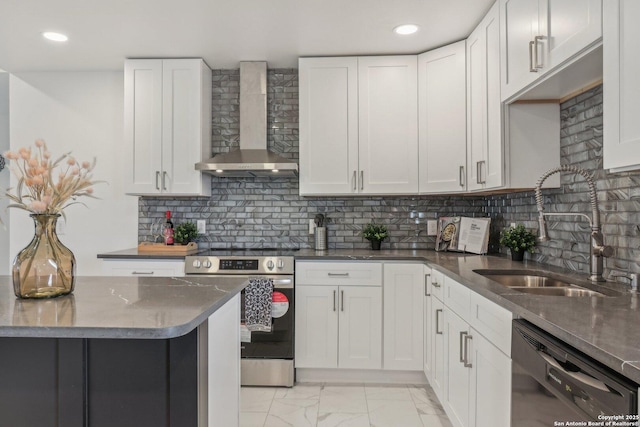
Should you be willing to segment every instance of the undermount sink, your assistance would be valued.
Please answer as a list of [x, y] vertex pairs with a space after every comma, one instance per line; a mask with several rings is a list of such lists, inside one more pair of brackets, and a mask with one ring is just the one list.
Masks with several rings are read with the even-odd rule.
[[473, 272], [483, 276], [513, 290], [524, 293], [537, 295], [575, 297], [597, 297], [616, 296], [617, 292], [606, 289], [596, 291], [579, 286], [553, 274], [547, 274], [539, 271], [519, 270], [500, 270], [480, 269]]
[[524, 293], [537, 295], [554, 296], [579, 297], [606, 297], [603, 293], [579, 287], [574, 286], [570, 287], [537, 288], [526, 288], [512, 287], [510, 288]]
[[514, 287], [521, 288], [540, 288], [563, 287], [573, 286], [573, 284], [566, 282], [562, 280], [540, 275], [536, 275], [528, 273], [524, 274], [485, 274], [479, 273], [490, 279], [495, 281], [504, 286], [512, 288]]

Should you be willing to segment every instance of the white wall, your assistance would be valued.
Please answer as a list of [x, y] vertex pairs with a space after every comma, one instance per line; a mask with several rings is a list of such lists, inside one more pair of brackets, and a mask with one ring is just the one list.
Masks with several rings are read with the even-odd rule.
[[[86, 198], [82, 200], [89, 208], [77, 204], [66, 209], [67, 221], [61, 241], [73, 251], [77, 259], [77, 275], [101, 275], [101, 261], [96, 258], [96, 254], [137, 246], [137, 198], [124, 195], [123, 170], [123, 72], [34, 72], [10, 75], [10, 145], [12, 150], [32, 145], [36, 138], [43, 138], [54, 157], [70, 150], [79, 161], [97, 159], [97, 165], [94, 171], [94, 179], [108, 182], [95, 186], [95, 194], [100, 200]], [[11, 257], [28, 244], [33, 235], [33, 223], [27, 212], [12, 208], [10, 215], [11, 222], [10, 251]]]
[[[0, 71], [0, 155], [9, 149], [9, 74]], [[5, 226], [0, 225], [0, 275], [5, 275], [10, 274], [10, 266], [11, 262], [9, 246], [9, 216], [5, 209], [8, 204], [8, 200], [0, 196], [0, 217], [4, 221]], [[10, 173], [8, 168], [0, 171], [0, 195], [10, 186], [9, 181]]]

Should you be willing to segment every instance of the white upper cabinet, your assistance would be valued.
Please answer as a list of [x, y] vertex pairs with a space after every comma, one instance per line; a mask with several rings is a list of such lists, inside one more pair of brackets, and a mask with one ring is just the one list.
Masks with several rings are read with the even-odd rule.
[[[500, 0], [500, 14], [502, 23], [501, 38], [502, 80], [502, 99], [506, 101], [526, 89], [543, 76], [553, 70], [558, 70], [598, 42], [602, 36], [602, 0]], [[559, 99], [564, 94], [558, 94]]]
[[201, 59], [137, 59], [125, 61], [125, 141], [129, 152], [124, 157], [127, 162], [126, 193], [136, 195], [210, 195], [210, 179], [195, 170], [195, 164], [210, 155], [211, 121], [211, 71]]
[[640, 27], [637, 23], [640, 19], [640, 2], [632, 0], [610, 0], [605, 2], [604, 15], [604, 85], [603, 102], [604, 110], [603, 167], [614, 172], [619, 172], [640, 169], [640, 106], [637, 101], [640, 97], [640, 57], [638, 53], [640, 45]]
[[540, 0], [540, 8], [541, 24], [541, 29], [544, 36], [547, 63], [542, 65], [552, 69], [568, 60], [590, 45], [602, 38], [602, 10], [603, 4], [602, 0]]
[[343, 58], [303, 58], [299, 60], [300, 88], [300, 195], [416, 194], [418, 190], [417, 84], [417, 64], [415, 56]]
[[357, 194], [358, 146], [358, 98], [357, 75], [358, 60], [354, 57], [341, 57], [337, 58], [299, 58], [299, 69], [300, 167], [300, 195], [323, 194]]
[[[560, 164], [560, 119], [559, 106], [556, 102], [505, 105], [501, 100], [500, 43], [500, 30], [504, 25], [499, 19], [498, 6], [496, 2], [466, 42], [467, 54], [467, 191], [483, 191], [495, 189], [529, 189], [534, 187], [536, 179], [546, 171]], [[559, 175], [545, 181], [545, 187], [559, 187]]]
[[502, 130], [502, 105], [500, 97], [500, 55], [499, 38], [500, 24], [497, 4], [495, 4], [467, 40], [467, 178], [467, 190], [480, 190], [500, 187], [504, 185], [504, 154]]
[[415, 56], [395, 56], [391, 57], [358, 57], [359, 119], [359, 190], [361, 194], [414, 194], [418, 192], [417, 80], [417, 62]]
[[[500, 0], [500, 12], [503, 24], [501, 54], [503, 62], [502, 79], [503, 100], [532, 82], [538, 77], [538, 71], [534, 66], [536, 46], [541, 46], [540, 41], [541, 36], [539, 18], [539, 7], [538, 0]], [[538, 47], [537, 52], [542, 52]]]
[[418, 56], [419, 168], [419, 193], [457, 192], [466, 190], [466, 63], [465, 40], [422, 54]]

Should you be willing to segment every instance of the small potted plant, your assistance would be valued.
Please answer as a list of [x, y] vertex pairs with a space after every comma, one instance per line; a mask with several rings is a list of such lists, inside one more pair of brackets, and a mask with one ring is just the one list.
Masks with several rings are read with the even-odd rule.
[[186, 245], [190, 242], [195, 240], [198, 234], [197, 227], [193, 222], [188, 221], [182, 223], [177, 226], [175, 230], [174, 235], [175, 242], [179, 244]]
[[517, 261], [522, 261], [524, 256], [525, 251], [532, 253], [534, 252], [534, 247], [536, 243], [536, 236], [530, 232], [521, 224], [518, 224], [514, 227], [510, 227], [501, 231], [499, 243], [509, 248], [511, 252], [512, 260]]
[[362, 231], [362, 236], [366, 239], [370, 241], [373, 250], [380, 250], [381, 242], [389, 236], [386, 225], [377, 224], [373, 223], [366, 224]]

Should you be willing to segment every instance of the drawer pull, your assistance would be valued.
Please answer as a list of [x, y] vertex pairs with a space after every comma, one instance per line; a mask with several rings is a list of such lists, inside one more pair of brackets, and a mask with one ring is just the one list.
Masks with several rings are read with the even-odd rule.
[[135, 275], [153, 275], [154, 273], [154, 271], [134, 271], [130, 274]]
[[429, 294], [428, 291], [428, 279], [430, 276], [430, 274], [425, 274], [425, 280], [424, 284], [425, 290], [425, 296], [431, 296], [430, 292]]
[[465, 340], [465, 336], [469, 335], [468, 334], [467, 332], [463, 331], [460, 332], [459, 341], [460, 339], [459, 346], [459, 361], [465, 365], [466, 367], [466, 355], [464, 351], [462, 350], [465, 348], [464, 344]]
[[529, 58], [530, 72], [535, 72], [539, 71], [535, 68], [533, 58], [535, 46], [535, 41], [529, 41]]
[[442, 335], [443, 333], [443, 332], [439, 330], [439, 313], [441, 313], [444, 311], [441, 309], [436, 309], [436, 314], [435, 318], [436, 322], [435, 329], [436, 334], [438, 334]]
[[331, 277], [348, 277], [349, 275], [348, 271], [347, 273], [328, 273], [328, 276]]
[[472, 335], [470, 335], [466, 334], [464, 340], [464, 367], [471, 368], [473, 364], [469, 362], [469, 357], [468, 353], [469, 347], [468, 343], [473, 339]]

